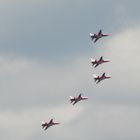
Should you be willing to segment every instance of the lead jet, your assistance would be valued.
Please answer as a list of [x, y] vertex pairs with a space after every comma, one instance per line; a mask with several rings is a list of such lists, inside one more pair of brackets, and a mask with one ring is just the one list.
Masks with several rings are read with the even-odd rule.
[[110, 76], [106, 76], [105, 73], [105, 72], [100, 76], [93, 75], [94, 79], [96, 83], [97, 84], [103, 80], [111, 78]]
[[95, 68], [99, 65], [103, 63], [109, 62], [111, 61], [105, 60], [103, 58], [103, 56], [102, 56], [98, 59], [100, 60], [96, 60], [92, 58], [91, 59], [92, 66], [96, 67]]
[[91, 39], [95, 41], [94, 42], [95, 44], [97, 40], [103, 37], [110, 36], [106, 34], [101, 33], [103, 32], [102, 31], [101, 29], [97, 34], [95, 33], [96, 34], [90, 33], [90, 35]]
[[47, 129], [51, 126], [61, 124], [59, 123], [53, 122], [53, 119], [52, 119], [48, 122], [42, 122], [42, 129], [46, 130]]
[[89, 98], [87, 97], [82, 97], [82, 95], [80, 94], [76, 97], [74, 97], [70, 96], [70, 100], [72, 104], [73, 102], [73, 105], [82, 100], [85, 100]]

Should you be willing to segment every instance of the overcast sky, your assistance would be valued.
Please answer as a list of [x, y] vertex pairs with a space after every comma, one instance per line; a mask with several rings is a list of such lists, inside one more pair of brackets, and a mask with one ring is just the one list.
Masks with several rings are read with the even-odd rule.
[[[140, 87], [139, 83], [140, 79], [140, 20], [139, 16], [140, 10], [139, 6], [140, 2], [137, 0], [101, 0], [103, 1], [95, 0], [31, 0], [0, 0], [0, 96], [0, 139], [3, 140], [67, 140], [94, 140], [140, 140], [140, 131]], [[95, 44], [90, 40], [89, 32], [97, 33], [100, 28], [106, 33], [112, 36], [101, 39]], [[41, 130], [41, 121], [48, 121], [52, 118], [62, 124], [52, 127], [45, 131]], [[90, 58], [98, 59], [102, 55], [105, 59], [109, 59], [110, 63], [103, 64], [95, 69], [91, 66]], [[74, 106], [70, 105], [69, 96], [77, 96], [81, 92], [83, 96], [87, 96], [90, 99], [78, 103]], [[100, 75], [104, 72], [113, 78], [101, 82], [97, 86], [94, 82], [92, 74]]]

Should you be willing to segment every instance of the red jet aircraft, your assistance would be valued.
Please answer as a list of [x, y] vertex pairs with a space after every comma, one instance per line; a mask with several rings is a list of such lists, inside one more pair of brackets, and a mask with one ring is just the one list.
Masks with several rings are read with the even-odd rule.
[[111, 78], [110, 76], [106, 76], [104, 72], [102, 75], [103, 76], [99, 76], [93, 75], [94, 77], [94, 79], [97, 85], [100, 81]]
[[45, 130], [49, 128], [51, 126], [60, 124], [61, 123], [57, 123], [55, 122], [54, 124], [53, 119], [51, 119], [48, 123], [46, 122], [42, 122], [42, 128]]
[[[94, 40], [94, 43], [99, 39], [106, 36], [109, 36], [109, 35], [105, 34], [102, 33], [102, 30], [99, 31], [98, 34], [93, 34], [93, 33], [90, 33], [90, 36], [92, 40]], [[95, 40], [94, 39], [95, 39]]]
[[[94, 66], [96, 68], [99, 65], [106, 62], [110, 62], [110, 61], [106, 60], [103, 59], [103, 56], [100, 57], [99, 60], [95, 60], [95, 59], [91, 58], [91, 62], [93, 67]], [[95, 66], [94, 65], [95, 65]]]
[[89, 98], [87, 97], [82, 97], [82, 95], [80, 94], [76, 97], [74, 97], [70, 96], [70, 100], [72, 104], [73, 102], [73, 105], [82, 100], [85, 100]]

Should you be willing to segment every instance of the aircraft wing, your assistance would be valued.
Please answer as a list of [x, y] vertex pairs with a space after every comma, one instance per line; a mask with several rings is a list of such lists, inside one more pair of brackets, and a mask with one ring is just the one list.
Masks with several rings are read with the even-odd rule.
[[73, 104], [74, 106], [77, 102], [77, 101], [76, 99]]
[[46, 126], [44, 130], [47, 130], [48, 128], [48, 126]]
[[95, 44], [99, 38], [97, 36], [94, 41]]
[[102, 80], [100, 79], [95, 83], [97, 84]]
[[95, 68], [100, 64], [96, 63]]

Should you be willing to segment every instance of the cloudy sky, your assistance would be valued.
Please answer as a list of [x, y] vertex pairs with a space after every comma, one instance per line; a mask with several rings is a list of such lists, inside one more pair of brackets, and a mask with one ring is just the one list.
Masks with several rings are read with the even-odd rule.
[[[95, 0], [32, 0], [0, 0], [0, 96], [0, 139], [3, 140], [67, 140], [87, 140], [119, 140], [140, 140], [140, 131], [140, 88], [139, 84], [140, 76], [140, 20], [139, 16], [140, 10], [139, 6], [140, 4], [139, 0], [101, 0], [103, 1]], [[90, 40], [89, 32], [97, 32], [100, 28], [106, 33], [112, 36], [100, 40], [95, 44]], [[101, 56], [112, 61], [94, 69], [91, 65], [90, 57], [97, 59]], [[80, 93], [90, 98], [86, 101], [80, 102], [73, 106], [69, 103], [69, 96], [76, 96]], [[52, 127], [45, 131], [41, 130], [41, 121], [48, 121], [52, 118], [62, 125]], [[97, 85], [94, 82], [92, 75], [94, 74], [101, 75], [104, 71], [113, 78], [104, 81]]]

